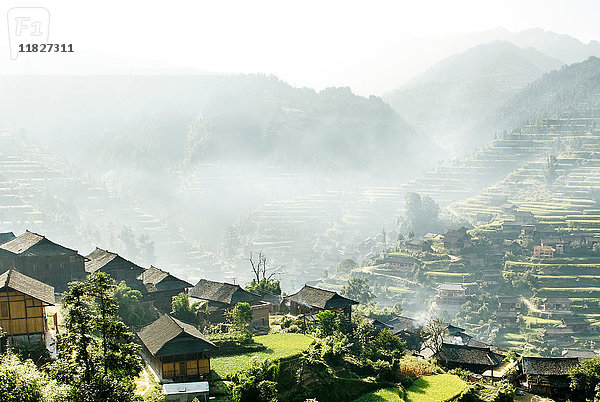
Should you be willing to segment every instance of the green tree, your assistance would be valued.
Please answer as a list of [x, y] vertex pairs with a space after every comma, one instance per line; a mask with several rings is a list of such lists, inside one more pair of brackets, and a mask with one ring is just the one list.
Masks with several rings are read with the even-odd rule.
[[270, 294], [271, 295], [281, 295], [280, 281], [272, 279], [261, 279], [258, 283], [255, 279], [251, 279], [253, 280], [247, 284], [245, 289], [253, 293], [260, 295]]
[[48, 380], [44, 374], [38, 370], [31, 360], [22, 361], [14, 354], [9, 351], [0, 357], [0, 400], [8, 402], [35, 402], [44, 400], [44, 388], [48, 385]]
[[253, 314], [252, 309], [249, 303], [238, 303], [229, 313], [230, 320], [235, 329], [242, 331], [246, 330], [251, 323]]
[[374, 344], [380, 352], [384, 355], [394, 358], [399, 358], [404, 354], [405, 343], [399, 337], [395, 335], [387, 329], [383, 328], [374, 339]]
[[172, 297], [172, 308], [171, 315], [176, 318], [182, 321], [192, 324], [198, 324], [198, 319], [197, 312], [201, 303], [200, 302], [196, 302], [190, 305], [189, 297], [187, 293], [183, 292], [177, 295]]
[[583, 401], [588, 400], [599, 400], [600, 396], [600, 356], [597, 356], [592, 359], [584, 361], [570, 371], [571, 384], [571, 388], [574, 392], [573, 393], [574, 400], [579, 400]]
[[64, 294], [63, 303], [66, 331], [59, 339], [59, 358], [52, 366], [51, 371], [57, 380], [72, 386], [71, 401], [111, 400], [125, 401], [133, 399], [134, 379], [142, 369], [142, 361], [138, 354], [140, 348], [134, 341], [134, 336], [119, 318], [118, 305], [114, 298], [116, 285], [109, 275], [102, 273], [90, 274], [84, 282], [73, 282], [69, 284], [69, 290]]
[[142, 302], [142, 294], [140, 291], [132, 289], [122, 280], [116, 287], [114, 291], [114, 299], [118, 306], [118, 316], [128, 325], [138, 327], [146, 325], [152, 322], [157, 316], [156, 312], [151, 309], [149, 305]]
[[351, 277], [347, 285], [342, 288], [340, 293], [344, 296], [363, 304], [367, 304], [371, 302], [375, 297], [375, 296], [371, 290], [371, 287], [368, 279], [359, 277]]
[[277, 384], [275, 381], [279, 373], [279, 365], [266, 361], [251, 360], [248, 368], [233, 375], [232, 399], [236, 402], [277, 402]]
[[327, 310], [323, 310], [317, 314], [318, 323], [317, 328], [317, 334], [321, 337], [325, 337], [333, 335], [337, 328], [337, 324], [336, 315], [334, 312]]
[[341, 261], [336, 265], [336, 272], [339, 274], [349, 273], [350, 271], [358, 266], [357, 262], [351, 259], [345, 259]]
[[443, 225], [439, 217], [440, 208], [434, 200], [428, 196], [422, 196], [417, 193], [407, 193], [405, 197], [405, 213], [400, 219], [400, 226], [402, 231], [409, 233], [408, 238], [411, 239], [417, 234], [440, 231]]

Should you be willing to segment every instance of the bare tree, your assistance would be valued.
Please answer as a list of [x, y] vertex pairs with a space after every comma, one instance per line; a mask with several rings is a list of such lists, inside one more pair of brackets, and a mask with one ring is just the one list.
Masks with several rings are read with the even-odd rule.
[[440, 318], [436, 318], [429, 321], [424, 329], [424, 337], [426, 341], [427, 345], [432, 351], [435, 354], [439, 353], [442, 347], [443, 343], [443, 337], [448, 331], [447, 327]]
[[253, 252], [250, 252], [250, 256], [246, 260], [250, 262], [255, 279], [256, 283], [258, 283], [262, 280], [268, 281], [272, 279], [275, 275], [281, 272], [281, 267], [267, 268], [267, 259], [261, 250], [255, 260]]

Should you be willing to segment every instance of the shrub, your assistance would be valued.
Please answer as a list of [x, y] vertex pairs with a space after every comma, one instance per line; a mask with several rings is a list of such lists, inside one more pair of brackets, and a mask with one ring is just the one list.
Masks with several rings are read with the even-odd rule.
[[442, 372], [441, 368], [435, 364], [432, 360], [421, 360], [414, 357], [408, 356], [404, 356], [399, 362], [398, 374], [403, 377], [416, 377], [440, 373]]

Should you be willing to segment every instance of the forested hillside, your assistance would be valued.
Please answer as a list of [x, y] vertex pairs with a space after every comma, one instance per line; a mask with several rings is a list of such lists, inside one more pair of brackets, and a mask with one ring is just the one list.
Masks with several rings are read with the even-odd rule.
[[86, 160], [82, 155], [92, 152], [99, 162], [94, 168], [104, 170], [125, 165], [151, 169], [189, 167], [199, 163], [212, 163], [216, 161], [243, 161], [326, 170], [383, 168], [400, 169], [398, 163], [385, 167], [375, 161], [383, 149], [396, 149], [407, 167], [409, 161], [417, 161], [414, 153], [423, 147], [406, 122], [378, 97], [357, 97], [347, 88], [331, 88], [318, 92], [311, 89], [294, 88], [276, 78], [262, 75], [198, 76], [159, 76], [47, 77], [5, 77], [0, 80], [0, 105], [4, 111], [2, 121], [4, 125], [15, 125], [31, 136], [42, 139], [53, 138], [52, 144], [69, 153], [72, 158]]

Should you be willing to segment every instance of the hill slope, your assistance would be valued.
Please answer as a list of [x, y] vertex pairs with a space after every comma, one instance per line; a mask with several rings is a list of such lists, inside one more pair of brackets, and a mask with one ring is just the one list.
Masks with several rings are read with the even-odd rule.
[[440, 62], [411, 83], [400, 89], [385, 95], [385, 99], [419, 131], [429, 136], [442, 146], [457, 151], [474, 144], [487, 142], [489, 138], [481, 139], [472, 134], [467, 136], [469, 128], [480, 123], [530, 82], [540, 77], [545, 73], [562, 65], [561, 61], [547, 56], [533, 49], [523, 49], [507, 42], [496, 41], [491, 43], [478, 46]]

